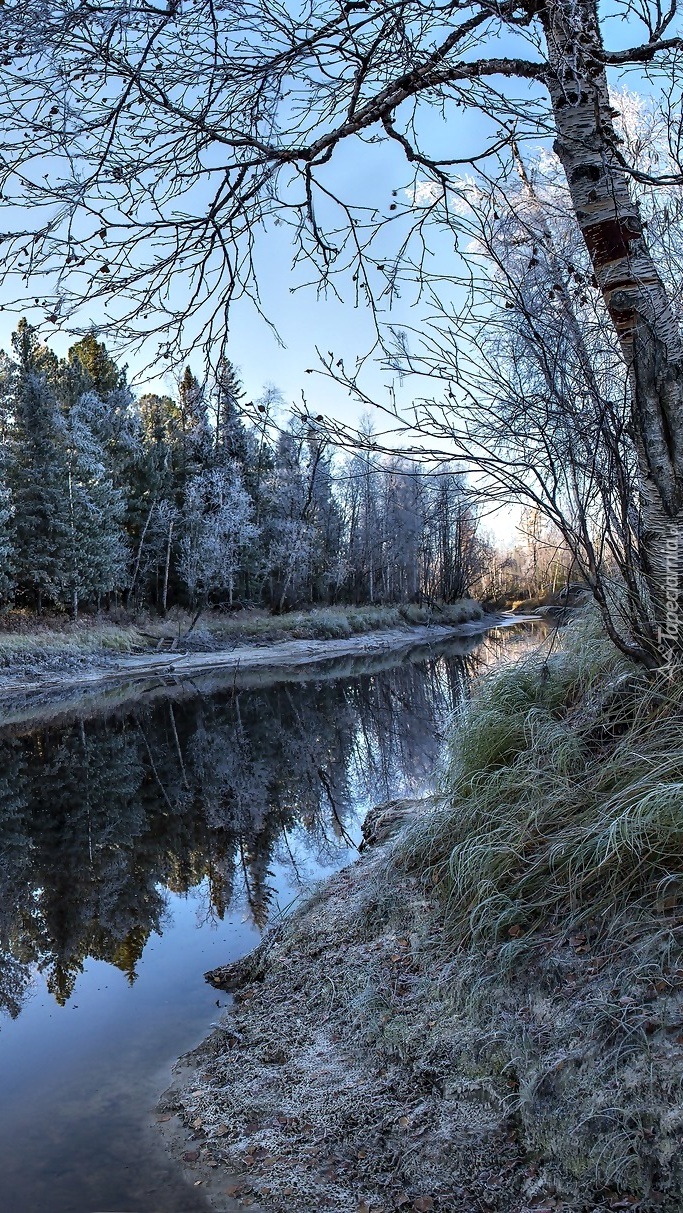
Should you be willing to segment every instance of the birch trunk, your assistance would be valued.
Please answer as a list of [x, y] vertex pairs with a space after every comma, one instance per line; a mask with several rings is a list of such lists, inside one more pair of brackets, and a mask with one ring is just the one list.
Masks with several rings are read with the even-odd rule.
[[555, 149], [566, 175], [576, 217], [582, 231], [597, 280], [618, 337], [631, 384], [633, 431], [641, 465], [642, 560], [652, 604], [654, 631], [659, 640], [660, 658], [683, 650], [683, 345], [675, 314], [647, 246], [638, 209], [630, 194], [628, 174], [620, 160], [604, 62], [595, 0], [555, 0], [541, 13], [551, 70], [548, 81], [557, 132]]

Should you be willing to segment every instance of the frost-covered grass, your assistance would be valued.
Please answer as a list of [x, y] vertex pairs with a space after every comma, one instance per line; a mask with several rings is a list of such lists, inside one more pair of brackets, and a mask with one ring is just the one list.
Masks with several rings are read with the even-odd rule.
[[490, 675], [454, 731], [443, 776], [440, 807], [406, 845], [414, 849], [413, 859], [443, 891], [453, 940], [498, 946], [509, 944], [513, 953], [586, 926], [615, 940], [627, 920], [631, 934], [639, 921], [644, 931], [665, 923], [667, 907], [677, 917], [683, 907], [683, 679], [666, 677], [651, 682], [627, 664], [589, 622], [569, 630], [566, 645], [559, 651], [542, 652]]
[[436, 801], [395, 842], [392, 863], [401, 871], [418, 876], [443, 913], [440, 958], [433, 958], [443, 1010], [431, 1020], [460, 1049], [463, 1072], [490, 1082], [497, 1075], [509, 1081], [509, 1109], [518, 1119], [526, 1149], [538, 1159], [537, 1200], [556, 1189], [566, 1209], [588, 1210], [635, 1205], [642, 1210], [679, 1210], [683, 1181], [678, 1137], [683, 1126], [680, 1096], [683, 1082], [683, 677], [671, 670], [649, 679], [618, 656], [589, 617], [569, 628], [559, 651], [556, 637], [544, 651], [489, 675], [455, 724]]
[[[23, 616], [9, 621], [5, 619], [5, 629], [0, 630], [0, 665], [11, 666], [43, 661], [54, 661], [62, 657], [66, 659], [84, 659], [90, 655], [113, 653], [125, 654], [139, 651], [144, 645], [144, 641], [136, 627], [132, 625], [80, 621], [74, 624], [67, 622], [37, 624], [35, 620]], [[6, 630], [9, 624], [14, 630]]]
[[24, 666], [32, 663], [87, 660], [89, 656], [154, 652], [159, 645], [172, 641], [181, 646], [216, 648], [226, 644], [278, 642], [287, 639], [339, 639], [382, 629], [428, 623], [454, 625], [483, 617], [482, 607], [472, 600], [465, 599], [450, 606], [429, 608], [384, 606], [334, 607], [292, 612], [275, 616], [264, 610], [245, 610], [228, 614], [217, 611], [206, 611], [190, 631], [194, 616], [188, 611], [174, 609], [163, 619], [148, 613], [134, 616], [121, 612], [119, 619], [93, 619], [83, 615], [75, 624], [61, 616], [38, 619], [26, 612], [13, 611], [0, 618], [0, 666]]

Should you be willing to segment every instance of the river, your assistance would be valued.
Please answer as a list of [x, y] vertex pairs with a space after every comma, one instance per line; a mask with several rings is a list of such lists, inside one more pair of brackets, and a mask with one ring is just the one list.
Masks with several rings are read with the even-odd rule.
[[270, 685], [242, 686], [234, 677], [207, 689], [199, 681], [162, 688], [105, 714], [51, 713], [49, 720], [0, 725], [0, 1207], [3, 1213], [194, 1213], [207, 1209], [200, 1190], [189, 1186], [162, 1147], [152, 1111], [175, 1058], [198, 1043], [221, 1014], [225, 999], [203, 981], [204, 971], [243, 955], [256, 944], [267, 922], [290, 907], [320, 877], [352, 859], [366, 809], [385, 800], [429, 791], [437, 768], [445, 726], [465, 701], [473, 675], [529, 645], [529, 631], [517, 628], [441, 644], [393, 664], [390, 653], [372, 665], [328, 664]]

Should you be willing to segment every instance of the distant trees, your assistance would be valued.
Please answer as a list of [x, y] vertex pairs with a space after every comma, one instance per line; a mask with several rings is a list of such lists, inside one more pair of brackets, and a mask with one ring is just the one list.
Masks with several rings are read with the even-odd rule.
[[260, 604], [281, 611], [296, 605], [333, 602], [396, 602], [434, 598], [450, 600], [466, 593], [477, 572], [476, 520], [461, 477], [444, 468], [429, 476], [418, 464], [366, 454], [337, 459], [328, 438], [311, 423], [295, 418], [277, 427], [273, 420], [283, 404], [276, 389], [268, 389], [248, 420], [238, 372], [224, 360], [213, 383], [204, 388], [187, 367], [173, 395], [146, 394], [136, 401], [122, 371], [92, 334], [82, 339], [59, 361], [25, 320], [21, 322], [13, 340], [13, 355], [0, 363], [0, 600], [42, 609], [89, 610], [117, 601], [166, 611], [174, 602], [190, 606]]
[[344, 583], [347, 595], [356, 602], [398, 602], [410, 600], [438, 600], [449, 603], [467, 594], [480, 575], [482, 551], [477, 532], [477, 516], [462, 478], [445, 464], [428, 471], [418, 463], [390, 456], [373, 458], [368, 451], [353, 454], [345, 464], [342, 491], [343, 514], [347, 535]]

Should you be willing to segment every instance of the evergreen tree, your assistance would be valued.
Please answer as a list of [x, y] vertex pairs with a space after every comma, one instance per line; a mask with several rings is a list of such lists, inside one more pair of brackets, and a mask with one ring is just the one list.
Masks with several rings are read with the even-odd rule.
[[96, 393], [86, 393], [69, 411], [65, 425], [68, 483], [68, 520], [69, 538], [64, 579], [66, 596], [75, 618], [78, 612], [79, 602], [85, 599], [98, 602], [101, 596], [121, 587], [125, 582], [128, 553], [123, 527], [125, 500], [122, 492], [114, 487], [106, 466], [105, 453], [97, 435], [101, 427], [101, 415], [105, 407]]
[[62, 594], [66, 547], [69, 535], [67, 503], [65, 489], [68, 479], [65, 454], [64, 424], [54, 389], [48, 380], [47, 373], [55, 366], [39, 344], [34, 330], [22, 318], [12, 342], [18, 363], [14, 378], [14, 422], [7, 462], [7, 484], [13, 500], [12, 536], [18, 587], [23, 596], [40, 610], [46, 600], [58, 602]]
[[135, 518], [131, 529], [133, 553], [132, 572], [128, 593], [129, 600], [133, 597], [139, 602], [151, 596], [157, 603], [160, 599], [168, 540], [168, 530], [164, 521], [167, 514], [171, 517], [175, 504], [174, 448], [177, 432], [177, 406], [170, 397], [148, 394], [140, 399], [138, 407], [140, 422], [140, 451], [136, 471], [135, 498]]
[[89, 333], [68, 350], [68, 363], [72, 366], [78, 365], [81, 370], [87, 374], [90, 386], [102, 399], [125, 385], [126, 371], [119, 369], [108, 353], [104, 343], [98, 342], [93, 333]]
[[246, 487], [249, 491], [255, 463], [254, 439], [244, 424], [242, 413], [242, 404], [245, 394], [236, 369], [228, 359], [219, 366], [214, 389], [216, 460], [217, 466], [224, 466], [232, 462], [239, 467]]
[[204, 389], [187, 366], [178, 386], [178, 487], [182, 494], [188, 482], [191, 478], [209, 469], [212, 464], [214, 441], [209, 422]]

